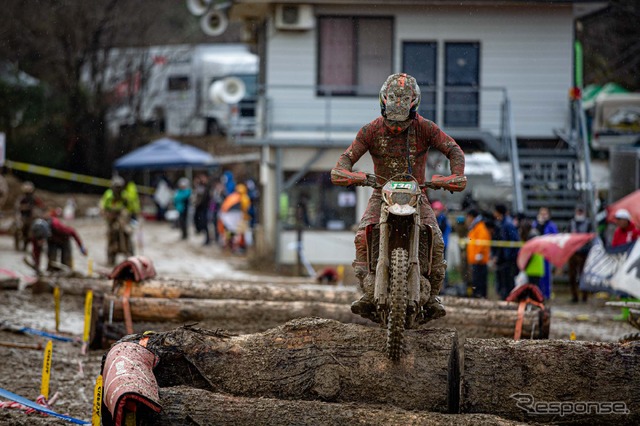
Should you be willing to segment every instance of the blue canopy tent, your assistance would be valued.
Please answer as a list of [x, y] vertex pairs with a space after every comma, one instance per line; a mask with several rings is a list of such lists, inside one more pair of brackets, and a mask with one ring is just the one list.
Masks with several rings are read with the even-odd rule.
[[207, 167], [212, 166], [216, 163], [214, 158], [211, 154], [199, 149], [168, 138], [163, 138], [152, 142], [133, 151], [117, 159], [114, 164], [115, 170], [158, 169], [170, 169], [194, 167]]
[[183, 144], [175, 140], [167, 138], [161, 138], [137, 149], [117, 159], [114, 163], [114, 168], [119, 171], [122, 170], [145, 170], [145, 185], [148, 185], [148, 170], [184, 169], [188, 178], [192, 179], [192, 172], [193, 168], [207, 168], [215, 165], [216, 161], [212, 155], [204, 151], [192, 146]]

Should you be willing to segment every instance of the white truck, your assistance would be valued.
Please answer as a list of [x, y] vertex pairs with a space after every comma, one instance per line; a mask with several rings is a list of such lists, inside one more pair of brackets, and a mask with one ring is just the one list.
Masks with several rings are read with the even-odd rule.
[[237, 44], [219, 44], [215, 45], [182, 45], [124, 49], [112, 52], [113, 58], [109, 67], [112, 105], [107, 116], [107, 124], [111, 134], [118, 134], [123, 126], [142, 123], [175, 136], [191, 136], [236, 133], [250, 134], [254, 132], [259, 61], [257, 55], [251, 53], [246, 46]]

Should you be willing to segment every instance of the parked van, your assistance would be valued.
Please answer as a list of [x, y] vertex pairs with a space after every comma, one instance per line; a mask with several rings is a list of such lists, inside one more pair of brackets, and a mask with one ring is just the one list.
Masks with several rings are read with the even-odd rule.
[[640, 144], [640, 93], [619, 93], [615, 94], [601, 94], [596, 98], [593, 111], [592, 128], [592, 149], [599, 151], [608, 151], [611, 147], [616, 146]]
[[[237, 44], [220, 44], [216, 45], [196, 45], [156, 46], [145, 48], [122, 49], [112, 54], [121, 58], [111, 62], [125, 64], [118, 67], [112, 66], [114, 102], [107, 116], [108, 128], [112, 134], [117, 134], [123, 126], [141, 122], [175, 136], [196, 136], [210, 134], [226, 134], [232, 131], [249, 135], [255, 130], [255, 118], [259, 61], [257, 55], [250, 52], [246, 46]], [[121, 70], [129, 70], [126, 74]]]

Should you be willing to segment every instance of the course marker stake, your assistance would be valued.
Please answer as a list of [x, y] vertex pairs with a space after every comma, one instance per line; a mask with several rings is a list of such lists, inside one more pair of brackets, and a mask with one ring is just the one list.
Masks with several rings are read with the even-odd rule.
[[103, 392], [103, 376], [99, 375], [96, 380], [94, 391], [94, 396], [92, 416], [92, 420], [91, 422], [92, 426], [100, 426], [101, 422], [101, 412]]
[[60, 289], [57, 285], [53, 291], [54, 300], [55, 312], [55, 331], [59, 333], [60, 319]]
[[45, 397], [43, 398], [48, 401], [49, 393], [49, 385], [51, 372], [52, 354], [52, 347], [53, 343], [50, 339], [45, 346], [42, 373], [41, 387], [40, 394]]
[[92, 304], [93, 296], [93, 290], [88, 290], [86, 294], [85, 303], [84, 328], [83, 338], [82, 353], [86, 354], [88, 347], [90, 335], [91, 323]]

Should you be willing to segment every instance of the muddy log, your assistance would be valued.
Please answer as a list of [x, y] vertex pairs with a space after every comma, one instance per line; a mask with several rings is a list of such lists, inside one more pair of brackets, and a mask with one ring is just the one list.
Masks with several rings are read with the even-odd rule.
[[460, 297], [450, 296], [440, 296], [442, 303], [446, 306], [453, 306], [470, 308], [474, 309], [501, 310], [518, 310], [518, 303], [499, 300], [493, 300], [477, 298]]
[[[319, 400], [329, 402], [347, 402], [392, 405], [402, 409], [441, 412], [459, 412], [459, 370], [457, 334], [454, 330], [422, 330], [406, 332], [406, 354], [399, 362], [391, 362], [385, 355], [386, 330], [316, 318], [306, 318], [293, 321], [264, 333], [236, 336], [189, 327], [183, 327], [167, 332], [149, 335], [147, 347], [157, 354], [160, 360], [154, 371], [160, 388], [183, 385], [236, 396], [293, 400]], [[139, 341], [141, 335], [131, 335], [122, 340]]]
[[310, 425], [340, 426], [352, 424], [365, 425], [435, 425], [468, 426], [485, 425], [508, 426], [518, 424], [489, 414], [472, 414], [466, 415], [408, 411], [397, 408], [348, 403], [330, 403], [317, 401], [286, 400], [266, 398], [250, 398], [224, 395], [190, 387], [179, 386], [160, 389], [162, 413], [144, 418], [150, 424], [161, 426], [194, 424], [203, 425], [212, 423], [211, 419], [215, 419], [215, 424], [231, 424], [239, 426], [278, 425]]
[[[351, 313], [350, 305], [318, 302], [298, 301], [292, 302], [237, 300], [181, 299], [146, 298], [134, 297], [129, 299], [131, 314], [133, 321], [142, 321], [155, 322], [170, 321], [174, 322], [215, 321], [238, 323], [252, 323], [261, 324], [264, 330], [280, 325], [292, 319], [308, 317], [317, 317], [336, 320], [345, 323], [374, 324], [369, 321]], [[111, 302], [113, 302], [113, 321], [123, 321], [122, 298], [110, 295], [104, 297], [104, 312], [109, 312]]]
[[640, 343], [636, 342], [627, 344], [561, 340], [533, 341], [529, 340], [513, 341], [497, 339], [467, 339], [464, 344], [464, 375], [462, 389], [462, 413], [491, 413], [502, 417], [523, 421], [592, 424], [640, 424]]
[[[456, 328], [460, 333], [462, 337], [490, 338], [497, 337], [506, 337], [513, 338], [517, 319], [517, 310], [499, 309], [480, 309], [451, 305], [446, 305], [447, 316], [428, 324], [431, 327], [437, 327]], [[550, 312], [546, 310], [541, 310], [536, 307], [531, 310], [525, 311], [524, 315], [521, 338], [526, 339], [548, 339], [550, 330]]]
[[[306, 283], [290, 284], [274, 282], [270, 283], [259, 283], [243, 281], [225, 280], [213, 280], [209, 281], [195, 280], [183, 280], [163, 279], [161, 280], [150, 280], [134, 284], [132, 288], [131, 297], [169, 298], [226, 299], [279, 301], [311, 301], [349, 304], [359, 297], [354, 287], [341, 287]], [[108, 293], [112, 292], [113, 281], [90, 279], [70, 279], [58, 284], [65, 293], [72, 294], [83, 294], [88, 289]], [[121, 286], [117, 294], [122, 294]]]
[[[262, 331], [275, 327], [295, 318], [316, 317], [336, 320], [341, 322], [375, 326], [374, 323], [351, 313], [349, 305], [317, 302], [289, 302], [238, 300], [180, 299], [145, 298], [134, 297], [129, 300], [133, 321], [158, 322], [183, 322], [206, 321], [210, 324], [221, 324], [220, 328], [241, 328], [242, 324], [258, 324], [257, 330]], [[426, 325], [431, 328], [456, 328], [465, 337], [513, 337], [518, 311], [504, 310], [485, 310], [447, 306], [447, 316]], [[524, 313], [522, 338], [549, 338], [549, 318], [546, 312], [535, 309]], [[123, 321], [122, 298], [106, 294], [103, 305], [103, 312], [112, 312], [114, 321]]]
[[19, 288], [20, 280], [19, 278], [10, 277], [8, 278], [0, 278], [0, 290], [16, 290]]

